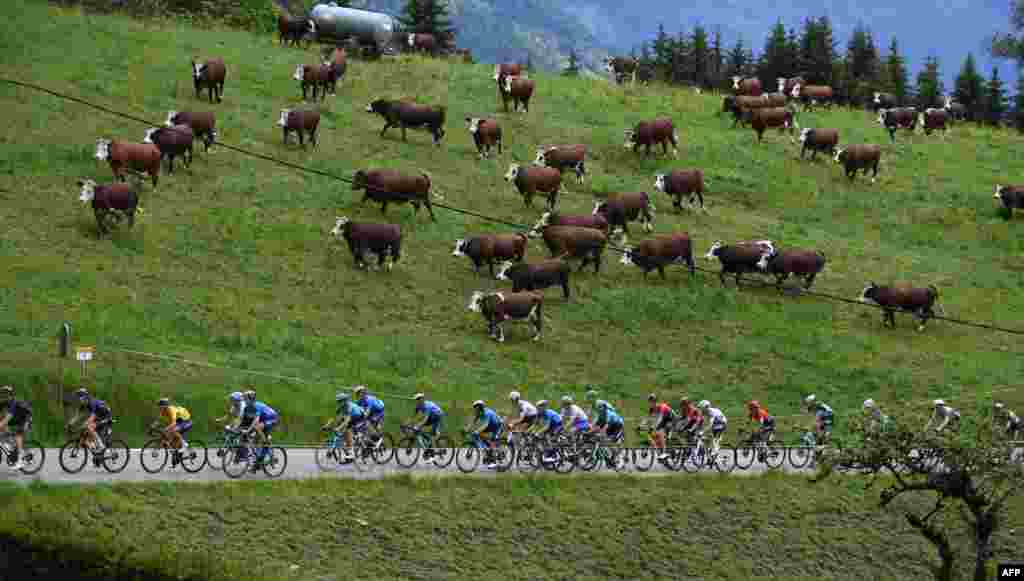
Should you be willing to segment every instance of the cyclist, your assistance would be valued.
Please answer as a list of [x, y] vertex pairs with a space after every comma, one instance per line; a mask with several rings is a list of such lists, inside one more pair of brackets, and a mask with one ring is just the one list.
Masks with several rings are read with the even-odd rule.
[[356, 398], [356, 402], [366, 413], [369, 424], [377, 434], [381, 433], [384, 420], [384, 403], [378, 398], [367, 393], [367, 388], [363, 384], [355, 387], [354, 394]]
[[[548, 408], [549, 404], [548, 400], [541, 400], [536, 405], [540, 419], [537, 430], [538, 435], [544, 437], [552, 438], [561, 434], [564, 430], [564, 423], [563, 416], [554, 410]], [[553, 462], [556, 458], [552, 456], [549, 449], [545, 449], [543, 457], [544, 461], [549, 462]]]
[[656, 449], [660, 450], [659, 460], [664, 460], [669, 457], [665, 450], [666, 441], [676, 419], [676, 412], [665, 402], [657, 403], [657, 395], [652, 393], [648, 396], [649, 410], [651, 421], [654, 425], [654, 445]]
[[803, 399], [807, 411], [815, 413], [815, 428], [814, 433], [815, 441], [819, 444], [825, 444], [830, 438], [834, 420], [834, 414], [832, 408], [823, 402], [817, 401], [816, 396], [812, 394]]
[[[256, 400], [256, 393], [253, 389], [244, 393], [246, 403], [240, 428], [254, 430], [263, 437], [264, 444], [268, 442], [272, 431], [279, 419], [278, 412], [263, 402]], [[263, 445], [260, 449], [257, 456], [257, 462], [252, 466], [254, 471], [258, 468], [270, 450], [269, 446]]]
[[722, 434], [727, 430], [727, 418], [718, 408], [712, 407], [708, 400], [702, 400], [698, 405], [705, 417], [709, 418], [711, 425], [710, 424], [712, 439], [711, 454], [716, 456], [719, 450]]
[[[182, 449], [187, 449], [188, 445], [183, 436], [192, 428], [192, 423], [189, 412], [186, 408], [179, 406], [171, 406], [170, 401], [166, 398], [161, 398], [158, 402], [161, 418], [167, 422], [163, 430], [166, 435], [171, 436], [173, 447], [176, 452]], [[172, 466], [177, 460], [177, 452], [172, 460]], [[159, 422], [159, 420], [154, 423], [154, 428]]]
[[756, 433], [759, 440], [766, 443], [772, 441], [774, 436], [776, 425], [774, 417], [770, 415], [766, 409], [756, 400], [751, 400], [748, 404], [749, 420], [758, 424], [759, 428]]
[[611, 442], [621, 441], [623, 436], [624, 424], [623, 418], [604, 400], [597, 400], [596, 405], [598, 415], [595, 419], [594, 427], [590, 431], [597, 433], [603, 432]]
[[575, 404], [573, 398], [566, 394], [562, 399], [562, 408], [563, 424], [570, 424], [570, 434], [575, 435], [588, 432], [590, 428], [590, 424], [587, 415], [579, 405]]
[[589, 384], [585, 386], [587, 390], [585, 394], [585, 400], [589, 406], [589, 410], [587, 410], [587, 415], [590, 417], [597, 417], [597, 412], [596, 403], [599, 398], [599, 394], [593, 385]]
[[24, 451], [24, 437], [31, 430], [32, 411], [30, 406], [27, 402], [15, 398], [14, 388], [10, 386], [0, 387], [0, 429], [0, 435], [9, 431], [14, 434], [15, 448], [14, 453], [10, 460], [14, 470], [21, 470], [24, 466], [22, 455]]
[[872, 399], [868, 399], [863, 402], [863, 409], [868, 418], [865, 424], [865, 432], [868, 438], [876, 434], [887, 432], [891, 430], [892, 426], [890, 417], [882, 413], [877, 403]]
[[[413, 398], [416, 403], [415, 408], [415, 415], [421, 417], [418, 423], [413, 423], [412, 427], [417, 430], [421, 430], [425, 427], [430, 427], [430, 435], [432, 439], [436, 438], [440, 433], [441, 425], [444, 414], [443, 410], [436, 403], [425, 399], [425, 394], [421, 393], [416, 393]], [[424, 452], [424, 458], [429, 459], [433, 457], [435, 451], [431, 448], [427, 448]]]
[[704, 416], [700, 409], [692, 403], [688, 397], [685, 396], [680, 399], [680, 413], [686, 418], [681, 430], [691, 438], [704, 426]]
[[499, 437], [505, 426], [499, 415], [493, 409], [486, 407], [484, 400], [477, 400], [473, 404], [476, 425], [468, 429], [473, 433], [473, 439], [478, 447], [486, 450], [485, 459], [485, 468], [492, 469], [496, 466], [493, 459], [493, 452]]
[[[71, 427], [78, 423], [84, 416], [83, 427], [89, 432], [86, 440], [87, 445], [95, 450], [104, 450], [105, 442], [109, 435], [113, 418], [112, 411], [104, 401], [92, 397], [84, 387], [74, 392], [81, 404], [75, 415], [68, 423], [67, 428]], [[99, 464], [101, 457], [94, 456], [96, 463]]]
[[368, 416], [364, 409], [351, 400], [350, 395], [346, 392], [337, 392], [336, 397], [336, 418], [321, 428], [325, 431], [333, 429], [344, 435], [345, 446], [342, 461], [352, 461], [355, 457], [350, 453], [353, 446], [353, 433], [366, 430]]
[[954, 408], [948, 405], [941, 399], [936, 399], [933, 403], [934, 409], [933, 413], [925, 427], [926, 432], [934, 427], [935, 433], [941, 433], [946, 427], [952, 423], [952, 428], [955, 430], [959, 428], [960, 412]]
[[237, 430], [242, 420], [245, 404], [245, 400], [242, 392], [236, 391], [229, 394], [226, 400], [226, 415], [214, 420], [219, 423], [223, 422], [231, 418], [231, 423], [224, 427], [225, 429], [232, 430]]
[[508, 426], [510, 430], [520, 426], [529, 429], [534, 423], [538, 417], [537, 408], [528, 401], [521, 399], [521, 394], [517, 391], [513, 391], [509, 393], [509, 399], [518, 406], [519, 412], [519, 417], [514, 420], [508, 421]]
[[994, 428], [1001, 424], [1005, 423], [1002, 428], [1007, 440], [1014, 441], [1024, 432], [1024, 421], [1011, 410], [1006, 407], [1004, 403], [997, 402], [994, 404], [993, 425]]

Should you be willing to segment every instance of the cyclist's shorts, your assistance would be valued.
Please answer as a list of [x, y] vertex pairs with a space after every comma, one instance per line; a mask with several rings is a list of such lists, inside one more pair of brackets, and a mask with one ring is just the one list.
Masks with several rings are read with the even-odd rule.
[[378, 428], [383, 424], [384, 420], [384, 411], [378, 413], [372, 414], [369, 416], [367, 421], [373, 425]]
[[623, 424], [608, 424], [606, 432], [607, 436], [612, 439], [616, 439], [620, 435], [622, 434], [623, 428]]
[[531, 416], [526, 416], [522, 421], [522, 425], [529, 426], [533, 425], [536, 421], [539, 415], [540, 414], [536, 414]]
[[665, 416], [661, 416], [658, 423], [655, 428], [655, 431], [666, 430], [670, 428], [675, 420], [674, 417]]
[[279, 421], [275, 419], [270, 421], [263, 424], [263, 433], [268, 436]]
[[586, 431], [590, 429], [590, 425], [589, 421], [585, 420], [575, 420], [573, 427], [575, 431], [580, 432]]
[[442, 421], [442, 415], [432, 415], [434, 416], [429, 416], [425, 425], [426, 426], [431, 428], [435, 434], [440, 432]]
[[713, 437], [719, 437], [727, 428], [727, 424], [725, 425], [713, 426], [711, 430]]
[[20, 417], [22, 418], [15, 418], [9, 425], [11, 432], [16, 435], [23, 435], [30, 431], [32, 417], [30, 414]]
[[776, 424], [774, 417], [767, 417], [761, 426], [761, 430], [766, 432], [775, 430]]
[[180, 419], [176, 421], [176, 429], [179, 434], [184, 434], [191, 430], [193, 424], [191, 420], [182, 420]]

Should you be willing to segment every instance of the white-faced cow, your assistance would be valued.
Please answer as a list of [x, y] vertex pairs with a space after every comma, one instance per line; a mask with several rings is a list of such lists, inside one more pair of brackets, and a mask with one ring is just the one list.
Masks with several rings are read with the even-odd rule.
[[137, 210], [140, 214], [142, 210], [138, 205], [138, 196], [137, 187], [124, 183], [97, 184], [93, 179], [78, 180], [78, 185], [82, 188], [80, 194], [80, 201], [91, 204], [98, 227], [98, 236], [110, 232], [110, 226], [118, 224], [121, 219], [127, 219], [129, 226], [133, 226]]
[[344, 239], [347, 243], [358, 268], [364, 269], [368, 267], [364, 257], [367, 250], [378, 255], [378, 267], [383, 267], [390, 272], [396, 262], [400, 259], [401, 241], [402, 236], [400, 226], [396, 224], [382, 224], [360, 223], [353, 222], [346, 217], [337, 217], [335, 227], [330, 231], [333, 236]]
[[664, 267], [670, 264], [682, 263], [687, 265], [692, 276], [695, 272], [695, 263], [693, 257], [692, 244], [688, 233], [677, 233], [657, 236], [653, 238], [641, 241], [635, 248], [626, 248], [620, 263], [627, 265], [633, 264], [641, 268], [645, 279], [650, 270], [657, 269], [661, 278], [665, 279]]
[[921, 288], [906, 286], [879, 286], [872, 282], [864, 288], [859, 300], [862, 302], [875, 304], [883, 308], [883, 325], [888, 325], [895, 328], [895, 310], [911, 313], [919, 322], [918, 331], [923, 331], [928, 318], [935, 317], [934, 307], [938, 306], [937, 301], [939, 294], [937, 289], [934, 285], [930, 285], [926, 288]]
[[870, 168], [873, 172], [871, 182], [875, 183], [877, 177], [880, 160], [881, 148], [876, 144], [855, 144], [837, 150], [833, 159], [835, 163], [843, 164], [845, 174], [852, 183], [858, 170], [863, 170], [865, 176]]
[[572, 168], [575, 172], [577, 181], [580, 185], [584, 182], [585, 168], [586, 146], [581, 144], [570, 145], [544, 146], [537, 148], [534, 164], [556, 168], [561, 172]]
[[762, 259], [766, 258], [770, 259], [775, 253], [775, 247], [771, 241], [765, 240], [761, 241], [743, 242], [725, 246], [721, 241], [715, 241], [704, 258], [711, 260], [718, 259], [723, 267], [719, 275], [722, 286], [726, 286], [725, 277], [728, 273], [734, 274], [737, 288], [740, 288], [740, 276], [745, 273], [763, 273], [766, 269], [761, 265], [765, 264]]
[[736, 95], [761, 96], [762, 92], [762, 88], [760, 80], [756, 78], [745, 78], [738, 76], [732, 76], [732, 89]]
[[511, 99], [513, 103], [513, 112], [517, 112], [522, 104], [524, 113], [529, 112], [529, 103], [535, 88], [535, 82], [523, 76], [503, 76], [501, 82], [499, 82], [499, 90], [502, 99], [505, 113], [508, 113], [508, 103]]
[[995, 193], [993, 198], [998, 201], [1007, 212], [1009, 217], [1012, 218], [1014, 209], [1024, 209], [1024, 186], [1006, 185], [997, 185], [995, 187]]
[[515, 264], [510, 261], [505, 262], [497, 274], [497, 279], [513, 282], [513, 292], [518, 292], [522, 290], [542, 290], [552, 286], [561, 286], [565, 300], [570, 298], [570, 290], [569, 281], [571, 273], [571, 268], [568, 262], [558, 258], [542, 260], [532, 263], [523, 263]]
[[943, 138], [945, 140], [947, 129], [947, 123], [949, 115], [947, 109], [935, 108], [928, 108], [919, 114], [918, 120], [921, 128], [926, 135], [930, 135], [934, 131], [941, 130]]
[[967, 109], [962, 103], [954, 102], [952, 97], [948, 96], [945, 98], [944, 109], [948, 112], [950, 121], [961, 121], [966, 119], [967, 113]]
[[669, 144], [671, 144], [673, 157], [678, 157], [678, 136], [675, 131], [672, 120], [668, 118], [658, 118], [650, 121], [642, 121], [638, 123], [631, 129], [624, 130], [625, 143], [623, 147], [636, 153], [641, 145], [645, 148], [644, 156], [649, 156], [652, 145], [662, 144], [663, 154], [667, 156]]
[[637, 76], [637, 72], [639, 65], [639, 61], [634, 57], [610, 57], [605, 60], [605, 69], [610, 73], [617, 84], [621, 84], [627, 75], [631, 77], [631, 82], [635, 83]]
[[875, 92], [871, 104], [871, 110], [876, 112], [881, 109], [895, 109], [898, 105], [898, 100], [896, 96], [890, 93], [879, 92]]
[[806, 151], [809, 150], [812, 152], [811, 158], [813, 162], [818, 152], [826, 153], [830, 156], [834, 154], [838, 144], [839, 138], [839, 134], [837, 129], [829, 128], [802, 128], [799, 140], [802, 144], [801, 153], [802, 160]]
[[484, 261], [488, 264], [490, 275], [495, 276], [494, 266], [496, 261], [522, 261], [528, 248], [528, 237], [522, 233], [512, 234], [484, 234], [457, 239], [452, 256], [466, 256], [473, 262], [475, 272], [479, 274], [479, 270]]
[[504, 342], [505, 338], [502, 325], [506, 321], [513, 320], [524, 321], [533, 325], [535, 329], [534, 341], [540, 341], [543, 328], [543, 293], [539, 291], [525, 291], [516, 293], [475, 291], [471, 296], [468, 309], [482, 314], [488, 324], [489, 336], [499, 342]]
[[773, 256], [763, 255], [757, 266], [762, 270], [776, 277], [777, 290], [782, 291], [782, 283], [792, 275], [805, 280], [804, 288], [809, 290], [816, 276], [820, 273], [826, 263], [826, 258], [821, 252], [801, 249], [787, 249], [776, 252]]
[[705, 211], [703, 195], [705, 183], [703, 172], [698, 168], [683, 170], [674, 170], [668, 174], [655, 174], [655, 189], [665, 193], [672, 197], [674, 208], [678, 211], [682, 211], [682, 197], [688, 195], [687, 206], [693, 209], [695, 200], [699, 200], [699, 208]]
[[489, 157], [492, 146], [497, 146], [499, 155], [502, 153], [502, 129], [495, 119], [489, 118], [484, 118], [466, 117], [467, 127], [471, 134], [478, 151], [479, 158], [482, 159]]
[[895, 134], [898, 129], [905, 129], [912, 133], [914, 132], [917, 122], [918, 117], [916, 112], [913, 108], [907, 107], [899, 107], [901, 108], [884, 109], [879, 109], [878, 123], [882, 126], [889, 132], [892, 143], [895, 143]]
[[561, 172], [556, 168], [534, 165], [524, 165], [512, 163], [504, 177], [505, 181], [512, 183], [523, 197], [526, 207], [532, 207], [533, 196], [537, 194], [547, 196], [547, 206], [549, 210], [554, 210], [557, 204], [557, 200], [561, 185]]
[[831, 108], [834, 94], [831, 86], [823, 85], [804, 85], [797, 83], [793, 88], [790, 95], [795, 99], [801, 102], [806, 110], [811, 109], [819, 104], [824, 104], [826, 107]]

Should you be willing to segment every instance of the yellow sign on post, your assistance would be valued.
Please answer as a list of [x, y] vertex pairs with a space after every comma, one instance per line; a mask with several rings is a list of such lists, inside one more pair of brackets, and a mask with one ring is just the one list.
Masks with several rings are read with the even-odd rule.
[[82, 370], [82, 378], [85, 379], [86, 375], [86, 363], [94, 358], [95, 348], [90, 346], [80, 346], [76, 348], [76, 359], [81, 362]]

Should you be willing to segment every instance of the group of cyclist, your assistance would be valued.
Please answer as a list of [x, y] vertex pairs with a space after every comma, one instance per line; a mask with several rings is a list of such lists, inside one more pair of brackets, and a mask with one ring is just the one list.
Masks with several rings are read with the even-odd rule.
[[[601, 434], [614, 443], [624, 440], [624, 419], [611, 403], [598, 398], [597, 391], [590, 387], [585, 395], [592, 408], [587, 412], [569, 395], [562, 396], [558, 412], [546, 399], [533, 404], [513, 390], [508, 397], [518, 411], [517, 417], [503, 418], [483, 400], [473, 402], [473, 417], [466, 429], [478, 447], [492, 453], [505, 431], [522, 431], [539, 436]], [[678, 412], [654, 394], [648, 395], [649, 427], [660, 460], [667, 459], [666, 444], [674, 432], [693, 439], [701, 436], [705, 428], [711, 430], [711, 453], [716, 454], [729, 421], [724, 413], [705, 399], [695, 405], [686, 395], [679, 400]], [[321, 429], [325, 431], [334, 430], [345, 439], [344, 460], [352, 460], [353, 435], [369, 431], [377, 437], [382, 433], [385, 413], [384, 401], [370, 393], [365, 385], [357, 385], [352, 392], [337, 392], [335, 418]], [[278, 412], [257, 398], [254, 390], [232, 392], [227, 396], [227, 415], [216, 419], [218, 423], [230, 420], [224, 430], [240, 434], [257, 434], [264, 440], [253, 469], [257, 469], [269, 451], [270, 435], [281, 420]], [[86, 445], [101, 452], [109, 440], [114, 415], [108, 404], [81, 388], [74, 393], [79, 405], [76, 414], [68, 423], [68, 429], [79, 425], [85, 432]], [[29, 403], [15, 397], [13, 386], [2, 386], [0, 390], [0, 434], [13, 433], [16, 445], [10, 461], [16, 469], [20, 468], [25, 436], [31, 428], [32, 411]], [[171, 404], [169, 398], [160, 398], [157, 404], [160, 418], [152, 427], [159, 427], [175, 451], [188, 448], [184, 435], [192, 428], [191, 413], [184, 407]], [[445, 413], [439, 405], [427, 399], [423, 392], [413, 395], [415, 406], [410, 428], [432, 439], [440, 434]], [[803, 399], [804, 408], [815, 417], [814, 431], [808, 434], [817, 443], [828, 442], [834, 423], [833, 409], [812, 394]], [[999, 401], [993, 405], [993, 428], [1011, 441], [1024, 435], [1024, 420]], [[775, 436], [776, 420], [756, 399], [746, 404], [747, 418], [756, 428], [754, 436], [768, 442]], [[933, 400], [933, 412], [924, 430], [942, 431], [959, 429], [960, 412], [940, 399]], [[890, 430], [893, 424], [873, 399], [866, 399], [862, 405], [866, 418], [866, 430], [869, 435]], [[485, 467], [494, 468], [493, 453], [485, 455]], [[424, 458], [430, 460], [432, 452], [428, 447]]]

